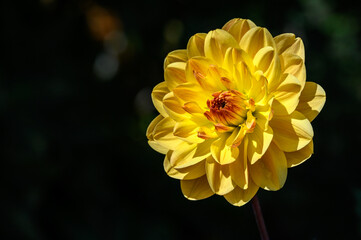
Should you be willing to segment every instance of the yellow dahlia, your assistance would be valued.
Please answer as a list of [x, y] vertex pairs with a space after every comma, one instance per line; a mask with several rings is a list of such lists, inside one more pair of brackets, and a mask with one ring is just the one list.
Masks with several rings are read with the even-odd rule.
[[325, 91], [318, 84], [306, 81], [305, 56], [303, 41], [293, 34], [287, 33], [273, 37], [267, 29], [255, 25], [252, 21], [244, 19], [232, 19], [221, 28], [207, 33], [198, 33], [190, 38], [186, 49], [170, 52], [164, 62], [164, 81], [155, 86], [152, 93], [153, 103], [160, 114], [150, 124], [147, 130], [147, 137], [152, 148], [165, 155], [164, 168], [169, 177], [181, 180], [181, 188], [185, 197], [191, 200], [203, 199], [215, 194], [221, 195], [233, 205], [240, 206], [251, 200], [260, 187], [267, 190], [278, 190], [284, 185], [287, 175], [287, 169], [303, 162], [313, 154], [313, 129], [310, 123], [319, 113], [325, 102]]

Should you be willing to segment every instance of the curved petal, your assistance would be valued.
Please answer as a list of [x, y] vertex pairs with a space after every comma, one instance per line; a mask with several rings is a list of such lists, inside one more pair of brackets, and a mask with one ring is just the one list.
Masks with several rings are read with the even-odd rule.
[[236, 160], [231, 164], [230, 165], [230, 172], [232, 179], [238, 186], [239, 187], [243, 189], [247, 189], [249, 185], [249, 171], [248, 167], [247, 154], [248, 140], [246, 137], [239, 147], [239, 154]]
[[247, 31], [243, 37], [240, 42], [240, 48], [244, 50], [253, 58], [260, 49], [265, 47], [267, 46], [271, 46], [275, 50], [276, 46], [272, 36], [269, 31], [265, 28], [258, 27], [254, 27]]
[[177, 169], [172, 165], [170, 163], [168, 156], [166, 156], [163, 163], [164, 169], [168, 176], [169, 176], [176, 179], [182, 180], [186, 180], [198, 178], [204, 175], [205, 175], [205, 160], [197, 163], [197, 164], [190, 166], [185, 168]]
[[146, 132], [146, 135], [148, 139], [148, 143], [154, 150], [163, 154], [165, 154], [167, 153], [169, 149], [160, 144], [155, 141], [153, 136], [154, 134], [154, 130], [156, 126], [160, 121], [164, 119], [165, 118], [161, 115], [159, 115], [154, 119], [153, 119], [151, 123], [149, 125]]
[[249, 139], [248, 150], [247, 149], [248, 158], [251, 164], [253, 164], [262, 157], [268, 148], [273, 138], [273, 131], [271, 127], [266, 126], [268, 119], [262, 116], [262, 119], [261, 117], [260, 113], [257, 119], [257, 124], [253, 132], [253, 133], [248, 134], [247, 137]]
[[300, 56], [292, 54], [285, 53], [281, 55], [280, 54], [280, 58], [282, 69], [283, 69], [283, 73], [288, 73], [293, 75], [300, 81], [302, 88], [302, 90], [306, 82], [306, 70], [305, 65], [303, 60]]
[[301, 84], [299, 80], [294, 76], [290, 74], [283, 74], [282, 77], [282, 82], [275, 92], [274, 93], [274, 100], [272, 104], [272, 106], [275, 115], [288, 115], [292, 113], [296, 108], [298, 106], [300, 94], [301, 94]]
[[183, 194], [187, 199], [192, 200], [199, 200], [207, 198], [213, 195], [214, 194], [210, 187], [209, 186], [206, 176], [202, 176], [202, 177], [196, 179], [190, 180], [181, 180], [181, 189]]
[[163, 101], [163, 107], [166, 112], [168, 115], [168, 116], [177, 121], [181, 121], [191, 116], [184, 110], [182, 105], [180, 101], [175, 97], [173, 92], [170, 92], [164, 96]]
[[231, 135], [230, 137], [228, 133], [224, 133], [216, 140], [212, 143], [211, 147], [211, 151], [212, 155], [216, 162], [222, 165], [231, 163], [235, 161], [238, 156], [239, 151], [238, 147], [234, 147], [232, 146], [233, 142], [229, 144], [227, 144], [227, 140], [233, 136]]
[[323, 107], [325, 103], [326, 99], [326, 94], [322, 87], [319, 85], [313, 82], [306, 82], [306, 84], [300, 96], [300, 101], [296, 109], [296, 110], [300, 112], [306, 116], [310, 122], [314, 120], [314, 119], [319, 113]]
[[158, 112], [164, 117], [168, 117], [168, 115], [164, 109], [163, 106], [163, 99], [166, 94], [169, 93], [169, 90], [166, 83], [164, 82], [160, 82], [162, 83], [157, 84], [153, 89], [151, 96], [153, 103]]
[[183, 49], [179, 50], [175, 50], [169, 53], [166, 57], [164, 61], [164, 68], [165, 70], [167, 66], [172, 63], [179, 62], [186, 62], [188, 59], [187, 54], [187, 50]]
[[259, 188], [255, 183], [251, 180], [248, 188], [244, 190], [239, 187], [237, 187], [232, 191], [224, 196], [226, 200], [230, 203], [235, 206], [242, 206], [248, 202], [254, 197], [257, 192]]
[[175, 125], [173, 133], [174, 135], [190, 143], [200, 143], [204, 141], [204, 139], [200, 138], [197, 136], [199, 128], [200, 128], [198, 125], [193, 122], [189, 120], [182, 120], [184, 121], [177, 122]]
[[204, 51], [204, 42], [207, 35], [206, 33], [197, 33], [190, 38], [187, 45], [187, 51], [188, 57], [189, 59], [193, 57], [200, 56], [205, 56]]
[[190, 155], [179, 160], [175, 163], [174, 167], [179, 170], [179, 169], [186, 168], [190, 166], [194, 165], [204, 160], [211, 155], [210, 150], [211, 143], [215, 140], [211, 139], [207, 139], [209, 140], [206, 140], [202, 143], [198, 144], [195, 148], [190, 151]]
[[311, 141], [311, 142], [301, 149], [297, 151], [293, 152], [285, 152], [285, 155], [287, 160], [287, 164], [288, 168], [296, 166], [302, 163], [308, 159], [310, 158], [313, 153], [313, 141]]
[[287, 177], [287, 161], [284, 153], [272, 142], [268, 149], [261, 159], [254, 164], [249, 166], [250, 168], [250, 174], [253, 180], [258, 186], [267, 190], [271, 190], [273, 191], [278, 190], [283, 187]]
[[212, 156], [211, 156], [207, 158], [205, 167], [206, 169], [206, 173], [209, 185], [214, 193], [221, 195], [227, 194], [235, 188], [235, 184], [233, 182], [230, 174], [229, 165], [221, 165], [214, 160]]
[[252, 28], [257, 26], [252, 22], [252, 21], [248, 19], [234, 18], [226, 23], [223, 27], [222, 29], [228, 31], [235, 39], [238, 42], [238, 44], [246, 32], [250, 30]]
[[302, 39], [298, 37], [296, 39], [294, 34], [290, 33], [284, 33], [286, 34], [281, 34], [275, 37], [274, 39], [277, 46], [278, 54], [280, 55], [284, 53], [289, 54], [294, 54], [300, 56], [303, 60], [305, 63], [305, 54], [304, 45]]
[[222, 65], [226, 50], [230, 47], [235, 48], [239, 48], [239, 46], [237, 42], [231, 34], [224, 30], [218, 29], [211, 31], [206, 35], [204, 48], [206, 57], [214, 60], [217, 64], [221, 66]]
[[273, 139], [274, 143], [282, 150], [286, 152], [293, 152], [299, 150], [304, 147], [312, 140], [313, 136], [313, 130], [312, 126], [307, 118], [301, 113], [295, 110], [290, 116], [279, 116], [275, 115], [269, 123], [273, 130], [273, 135], [274, 133]]
[[175, 62], [170, 64], [165, 68], [164, 73], [164, 78], [168, 88], [171, 91], [177, 86], [180, 84], [185, 83], [186, 81], [185, 71], [186, 63], [182, 62]]
[[175, 96], [182, 101], [186, 103], [189, 102], [194, 102], [198, 104], [201, 108], [207, 106], [207, 100], [212, 97], [211, 94], [207, 94], [198, 84], [191, 83], [187, 83], [185, 84], [179, 85], [179, 86], [173, 89], [174, 96]]
[[[175, 150], [183, 141], [177, 137], [173, 135], [173, 131], [175, 123], [175, 121], [168, 117], [160, 120], [156, 119], [152, 121], [158, 121], [154, 127], [151, 140], [156, 142], [151, 144], [152, 147], [155, 147], [157, 145], [161, 148], [171, 150]], [[164, 152], [163, 150], [162, 153]]]

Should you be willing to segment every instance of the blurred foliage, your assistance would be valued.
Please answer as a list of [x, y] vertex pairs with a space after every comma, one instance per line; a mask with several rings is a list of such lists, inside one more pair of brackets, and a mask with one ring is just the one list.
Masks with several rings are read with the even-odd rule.
[[1, 41], [0, 90], [1, 137], [3, 138], [0, 173], [2, 194], [0, 200], [1, 225], [0, 239], [259, 239], [250, 204], [240, 208], [233, 207], [219, 196], [197, 202], [188, 201], [182, 196], [178, 181], [170, 179], [163, 171], [163, 156], [151, 150], [146, 141], [145, 132], [148, 124], [157, 115], [150, 98], [151, 88], [163, 79], [163, 59], [169, 51], [186, 47], [187, 41], [193, 34], [219, 28], [233, 17], [250, 18], [258, 25], [267, 27], [273, 35], [291, 31], [301, 37], [305, 42], [308, 80], [318, 82], [327, 92], [327, 101], [323, 110], [313, 123], [315, 134], [315, 154], [309, 161], [290, 171], [285, 187], [277, 192], [258, 191], [271, 239], [361, 239], [361, 178], [358, 152], [361, 138], [357, 125], [361, 122], [361, 47], [360, 16], [361, 3], [349, 0], [339, 1], [314, 0], [284, 1], [230, 1], [214, 4], [208, 2], [181, 0], [164, 2], [159, 0], [147, 1], [63, 1], [57, 0], [17, 1], [3, 0], [0, 4]]

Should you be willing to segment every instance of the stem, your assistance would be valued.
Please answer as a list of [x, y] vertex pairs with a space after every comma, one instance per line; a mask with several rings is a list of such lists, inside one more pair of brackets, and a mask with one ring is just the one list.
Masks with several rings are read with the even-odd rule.
[[262, 240], [269, 240], [268, 232], [267, 231], [264, 220], [259, 201], [257, 196], [254, 196], [252, 200], [251, 199], [253, 211], [255, 216], [258, 228], [260, 233], [261, 239]]

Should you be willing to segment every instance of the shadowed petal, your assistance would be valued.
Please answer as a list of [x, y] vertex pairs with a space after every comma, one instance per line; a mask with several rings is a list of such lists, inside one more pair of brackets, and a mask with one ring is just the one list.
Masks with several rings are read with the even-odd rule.
[[319, 113], [323, 107], [325, 103], [326, 99], [326, 94], [322, 87], [319, 85], [313, 82], [306, 82], [306, 84], [300, 96], [300, 101], [296, 109], [296, 110], [300, 112], [306, 116], [310, 122], [314, 120], [314, 119]]
[[207, 181], [206, 175], [196, 179], [190, 180], [181, 180], [181, 186], [182, 192], [185, 197], [190, 200], [199, 200], [207, 198], [213, 195], [214, 194], [209, 185]]

